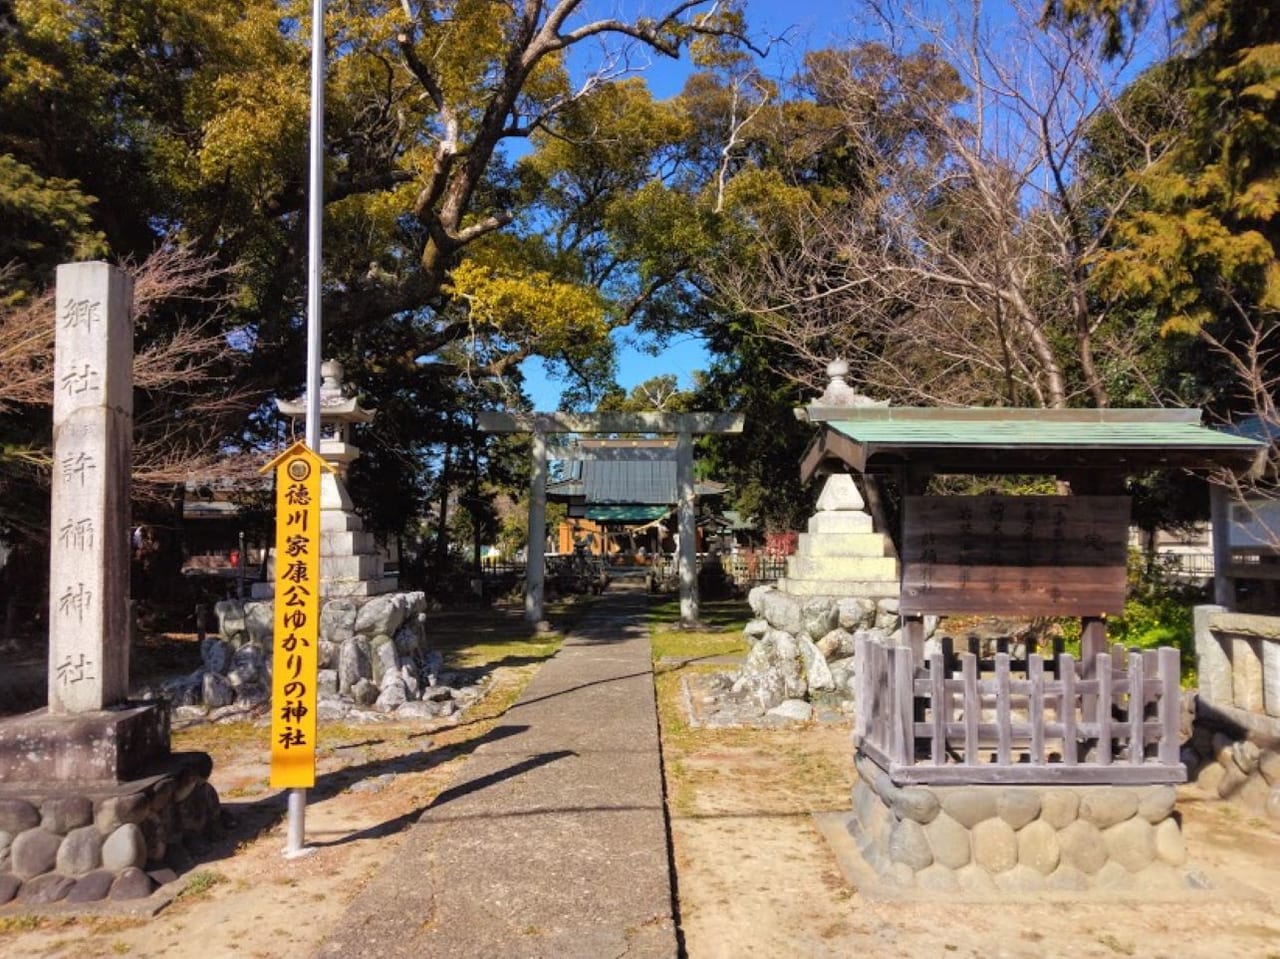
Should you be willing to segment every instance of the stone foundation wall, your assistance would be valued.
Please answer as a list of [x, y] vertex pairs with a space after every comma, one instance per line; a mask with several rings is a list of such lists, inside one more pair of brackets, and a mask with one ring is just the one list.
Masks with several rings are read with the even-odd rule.
[[205, 753], [173, 755], [164, 773], [121, 784], [90, 785], [69, 783], [46, 786], [19, 783], [0, 785], [0, 906], [14, 901], [26, 905], [144, 898], [190, 865], [192, 852], [200, 852], [221, 826], [219, 797], [207, 780], [213, 764]]
[[1171, 786], [897, 786], [874, 762], [859, 754], [854, 759], [859, 776], [852, 793], [853, 811], [847, 826], [866, 862], [886, 885], [909, 889], [986, 893], [1177, 887], [1187, 885], [1181, 868], [1187, 856], [1179, 821], [1174, 815], [1175, 789]]

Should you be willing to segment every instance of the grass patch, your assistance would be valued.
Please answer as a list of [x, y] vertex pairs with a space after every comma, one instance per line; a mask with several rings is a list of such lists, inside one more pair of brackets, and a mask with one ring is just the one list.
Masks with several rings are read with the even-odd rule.
[[33, 931], [41, 927], [42, 923], [41, 917], [29, 914], [21, 914], [8, 917], [0, 917], [0, 934], [15, 934]]
[[536, 633], [515, 610], [506, 606], [462, 610], [449, 610], [428, 614], [426, 625], [431, 647], [441, 650], [449, 668], [502, 667], [515, 667], [540, 663], [555, 653], [563, 639], [558, 633]]
[[540, 663], [553, 655], [560, 647], [564, 638], [558, 633], [539, 634], [536, 638], [522, 639], [518, 638], [467, 644], [458, 648], [446, 651], [446, 662], [454, 667], [469, 667], [482, 666], [489, 667], [530, 665]]
[[847, 780], [847, 770], [837, 765], [827, 754], [806, 749], [796, 743], [782, 753], [792, 771], [790, 775], [801, 778], [808, 788], [819, 790], [827, 788], [842, 790]]
[[197, 870], [190, 875], [186, 885], [178, 894], [177, 899], [193, 899], [207, 894], [214, 886], [228, 881], [225, 875], [215, 870]]
[[209, 752], [216, 763], [226, 760], [247, 750], [254, 750], [269, 753], [270, 739], [269, 727], [251, 722], [235, 722], [223, 724], [200, 723], [171, 733], [172, 748], [176, 751], [196, 750]]
[[[739, 632], [753, 616], [745, 599], [723, 599], [719, 600], [700, 600], [698, 619], [709, 632]], [[647, 618], [650, 626], [655, 629], [670, 627], [680, 622], [680, 601], [678, 595], [671, 594], [651, 598]]]
[[688, 630], [679, 627], [679, 598], [665, 598], [651, 603], [648, 613], [654, 662], [658, 662], [664, 658], [677, 658], [689, 660], [745, 653], [748, 648], [742, 633], [743, 628], [751, 617], [749, 608], [743, 600], [728, 600], [700, 603], [699, 615], [703, 628]]
[[135, 917], [96, 917], [90, 920], [90, 932], [95, 935], [104, 935], [117, 933], [142, 926], [146, 924], [146, 920]]
[[1135, 955], [1136, 948], [1131, 944], [1123, 941], [1109, 933], [1105, 933], [1098, 936], [1098, 941], [1102, 944], [1116, 953], [1129, 956]]

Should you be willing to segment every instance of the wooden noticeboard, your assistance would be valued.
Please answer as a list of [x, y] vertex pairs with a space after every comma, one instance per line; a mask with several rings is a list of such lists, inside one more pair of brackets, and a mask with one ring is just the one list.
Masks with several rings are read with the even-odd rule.
[[1127, 548], [1130, 501], [1126, 496], [915, 496], [904, 499], [901, 612], [905, 614], [985, 614], [1089, 616], [1121, 613], [1125, 602]]

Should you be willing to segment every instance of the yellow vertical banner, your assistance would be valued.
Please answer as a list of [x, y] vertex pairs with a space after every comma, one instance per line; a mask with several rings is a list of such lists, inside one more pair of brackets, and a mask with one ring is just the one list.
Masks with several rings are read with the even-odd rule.
[[330, 467], [304, 443], [299, 441], [270, 462], [263, 471], [276, 470], [276, 519], [274, 597], [274, 635], [272, 669], [272, 703], [270, 785], [274, 788], [311, 788], [315, 782], [315, 757], [320, 585], [320, 475]]

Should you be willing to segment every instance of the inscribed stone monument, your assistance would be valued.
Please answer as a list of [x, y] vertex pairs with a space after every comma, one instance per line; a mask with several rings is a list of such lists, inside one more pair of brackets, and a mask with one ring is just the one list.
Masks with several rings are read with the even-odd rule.
[[93, 712], [125, 700], [128, 684], [129, 485], [132, 424], [132, 369], [131, 280], [125, 273], [101, 261], [59, 265], [57, 279], [53, 428], [53, 452], [48, 691], [51, 714]]

